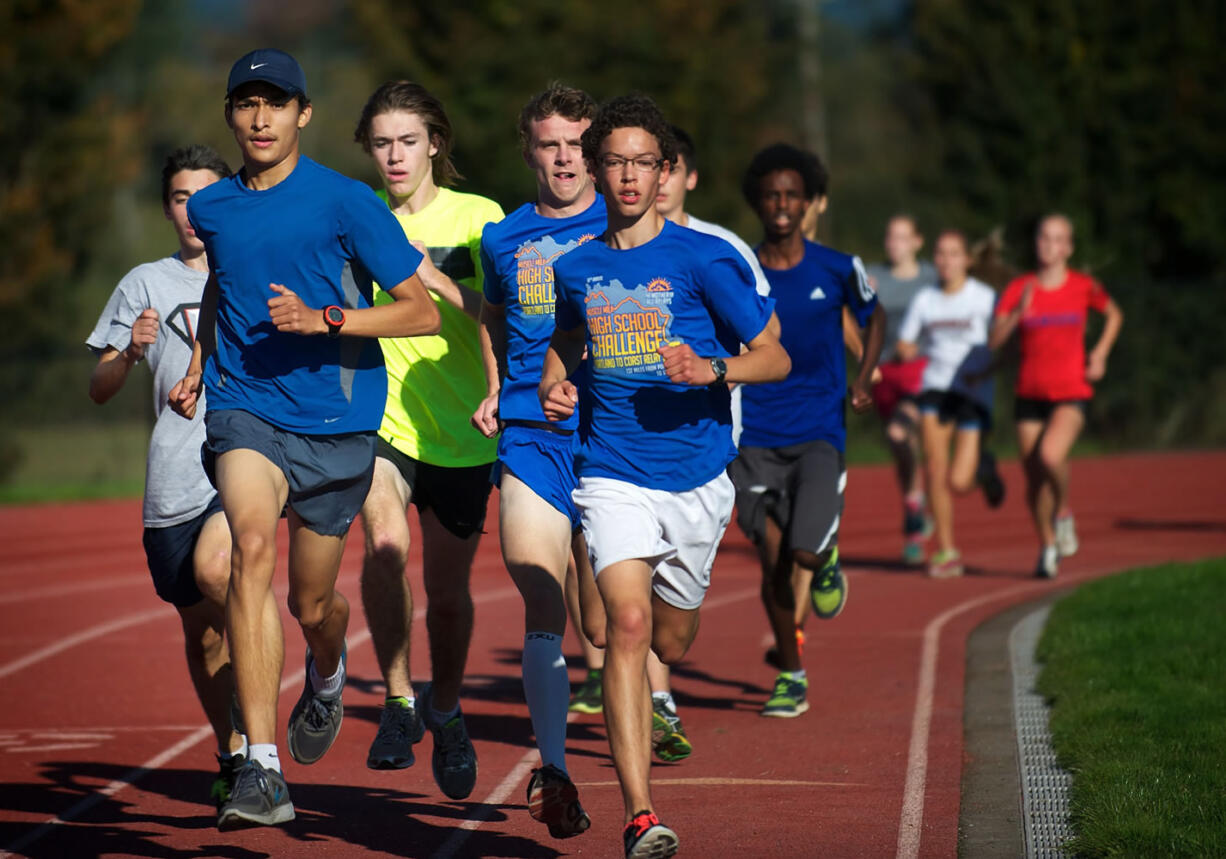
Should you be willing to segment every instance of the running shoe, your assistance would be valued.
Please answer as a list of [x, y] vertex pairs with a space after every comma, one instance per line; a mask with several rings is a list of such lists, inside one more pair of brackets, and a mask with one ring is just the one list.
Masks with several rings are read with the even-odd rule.
[[468, 734], [462, 712], [458, 712], [441, 725], [434, 724], [432, 720], [432, 683], [426, 683], [417, 697], [424, 722], [431, 730], [434, 741], [432, 760], [433, 775], [437, 785], [446, 796], [454, 800], [462, 800], [470, 795], [475, 785], [478, 767], [476, 753]]
[[589, 669], [585, 678], [575, 691], [571, 698], [568, 709], [573, 712], [588, 714], [599, 714], [603, 712], [602, 675], [602, 669]]
[[925, 538], [921, 534], [916, 534], [905, 539], [903, 549], [903, 562], [909, 566], [920, 566], [925, 562], [926, 552]]
[[1072, 512], [1066, 512], [1054, 518], [1054, 526], [1056, 546], [1059, 552], [1060, 557], [1070, 557], [1076, 554], [1079, 548], [1079, 541], [1076, 531], [1074, 518]]
[[653, 699], [652, 726], [652, 748], [659, 759], [666, 762], [677, 762], [689, 757], [692, 752], [692, 746], [685, 732], [680, 718], [675, 709], [669, 707], [666, 701]]
[[1061, 553], [1057, 545], [1048, 545], [1043, 548], [1040, 553], [1035, 572], [1036, 577], [1046, 579], [1055, 579], [1058, 573], [1058, 566]]
[[997, 467], [996, 459], [993, 453], [985, 448], [981, 448], [976, 474], [976, 481], [983, 492], [986, 501], [989, 507], [994, 509], [999, 507], [1003, 502], [1005, 495], [1005, 485]]
[[956, 549], [936, 552], [930, 560], [927, 573], [930, 578], [942, 579], [958, 577], [963, 575], [964, 570], [960, 555]]
[[815, 613], [822, 619], [832, 619], [841, 612], [845, 603], [848, 589], [846, 578], [842, 572], [837, 545], [831, 550], [828, 561], [814, 574], [811, 585], [810, 594]]
[[799, 716], [809, 709], [807, 698], [807, 679], [793, 679], [785, 673], [780, 673], [776, 678], [773, 692], [761, 711], [763, 717], [792, 718]]
[[561, 839], [576, 836], [590, 828], [591, 820], [580, 804], [576, 787], [564, 772], [554, 765], [548, 765], [533, 770], [527, 789], [527, 801], [530, 814], [534, 819], [546, 824], [552, 837]]
[[410, 767], [416, 762], [412, 746], [421, 740], [424, 734], [424, 725], [413, 703], [404, 703], [402, 699], [389, 699], [382, 708], [378, 730], [368, 752], [367, 767], [375, 770], [402, 769]]
[[[306, 673], [303, 692], [292, 710], [287, 731], [287, 744], [292, 757], [300, 764], [308, 765], [317, 762], [330, 748], [339, 732], [343, 717], [343, 706], [341, 694], [331, 699], [315, 693], [310, 678], [313, 656], [308, 646], [306, 653]], [[341, 657], [342, 668], [346, 663], [347, 656], [343, 649]]]
[[245, 762], [244, 756], [236, 754], [226, 757], [216, 756], [219, 768], [219, 772], [211, 787], [210, 796], [214, 801], [219, 813], [222, 808], [231, 799], [237, 771]]
[[644, 810], [635, 814], [631, 822], [626, 825], [623, 832], [623, 837], [626, 859], [665, 859], [677, 853], [679, 843], [676, 833], [661, 823], [652, 811]]
[[[764, 654], [764, 661], [770, 666], [780, 671], [784, 670], [778, 648], [772, 645]], [[795, 630], [797, 645], [798, 655], [803, 657], [805, 638], [803, 627], [797, 626]]]
[[284, 778], [280, 772], [265, 769], [258, 761], [248, 760], [238, 769], [230, 799], [220, 808], [217, 824], [219, 830], [226, 831], [253, 826], [269, 826], [289, 822], [295, 818], [295, 813]]

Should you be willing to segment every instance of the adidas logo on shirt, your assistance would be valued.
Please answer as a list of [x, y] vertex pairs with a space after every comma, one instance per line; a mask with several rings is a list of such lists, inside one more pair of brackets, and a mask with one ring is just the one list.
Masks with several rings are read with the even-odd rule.
[[827, 297], [824, 292], [820, 286], [816, 286], [810, 294], [810, 299], [815, 300], [823, 299]]

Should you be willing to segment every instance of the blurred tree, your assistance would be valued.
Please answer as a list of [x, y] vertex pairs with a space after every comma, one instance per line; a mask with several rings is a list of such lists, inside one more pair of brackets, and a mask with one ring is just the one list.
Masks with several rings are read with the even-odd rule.
[[1214, 0], [1192, 0], [1177, 4], [1146, 0], [1123, 4], [1109, 0], [943, 0], [914, 6], [918, 80], [931, 97], [932, 115], [916, 132], [941, 141], [941, 156], [930, 179], [959, 197], [966, 223], [982, 230], [1004, 218], [1019, 247], [1030, 247], [1029, 235], [1038, 216], [1051, 209], [1067, 210], [1078, 224], [1081, 259], [1104, 274], [1144, 272], [1161, 277], [1220, 276], [1226, 269], [1226, 184], [1205, 179], [1226, 173], [1226, 151], [1220, 132], [1226, 125], [1226, 70], [1219, 53], [1226, 36], [1226, 7]]

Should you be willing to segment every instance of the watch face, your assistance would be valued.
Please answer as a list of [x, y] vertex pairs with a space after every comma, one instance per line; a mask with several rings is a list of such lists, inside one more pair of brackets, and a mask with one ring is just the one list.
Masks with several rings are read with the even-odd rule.
[[339, 325], [343, 324], [345, 318], [343, 310], [336, 306], [332, 306], [327, 309], [325, 315], [328, 322], [333, 325]]

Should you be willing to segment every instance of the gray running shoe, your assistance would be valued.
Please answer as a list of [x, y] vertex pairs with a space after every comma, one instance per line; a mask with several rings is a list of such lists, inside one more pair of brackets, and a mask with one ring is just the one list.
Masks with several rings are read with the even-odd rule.
[[424, 734], [424, 726], [415, 705], [403, 706], [385, 703], [381, 713], [378, 730], [369, 750], [367, 761], [368, 768], [377, 770], [400, 769], [411, 767], [416, 761], [412, 746], [421, 740]]
[[219, 830], [226, 831], [253, 826], [269, 826], [289, 822], [295, 818], [295, 813], [284, 778], [281, 773], [266, 769], [257, 761], [249, 760], [238, 769], [233, 788], [229, 800], [220, 808], [217, 824]]
[[[310, 670], [314, 660], [309, 647], [306, 653], [306, 675], [304, 679], [304, 689], [291, 714], [287, 731], [287, 745], [294, 760], [303, 765], [316, 763], [330, 748], [339, 732], [343, 717], [343, 705], [341, 696], [326, 698], [315, 693], [310, 680]], [[342, 667], [346, 664], [347, 655], [343, 649], [341, 660]]]
[[461, 711], [441, 725], [434, 724], [432, 718], [432, 684], [425, 684], [417, 697], [424, 721], [433, 734], [434, 744], [432, 759], [433, 776], [441, 791], [452, 800], [461, 800], [467, 798], [475, 787], [478, 765], [475, 749], [470, 740]]

